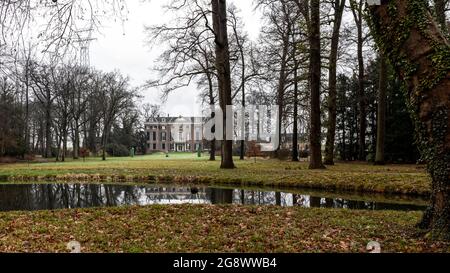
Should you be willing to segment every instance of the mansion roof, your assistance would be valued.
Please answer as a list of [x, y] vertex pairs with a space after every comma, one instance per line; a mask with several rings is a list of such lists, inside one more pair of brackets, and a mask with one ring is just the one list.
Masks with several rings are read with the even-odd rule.
[[146, 125], [167, 124], [177, 124], [182, 123], [199, 124], [203, 124], [204, 118], [202, 117], [181, 117], [183, 116], [175, 117], [169, 117], [171, 116], [166, 117], [162, 117], [158, 116], [159, 117], [154, 117], [149, 119], [146, 121]]

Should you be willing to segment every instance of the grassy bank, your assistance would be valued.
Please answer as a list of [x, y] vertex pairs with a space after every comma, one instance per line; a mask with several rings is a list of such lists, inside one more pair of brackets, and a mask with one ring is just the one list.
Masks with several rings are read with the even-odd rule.
[[74, 239], [81, 243], [83, 252], [364, 252], [368, 242], [374, 240], [380, 243], [383, 252], [450, 252], [450, 245], [445, 243], [431, 242], [418, 235], [413, 226], [419, 219], [420, 212], [363, 211], [324, 209], [285, 208], [270, 206], [263, 207], [179, 205], [175, 206], [125, 207], [120, 208], [0, 213], [0, 252], [67, 252], [66, 243]]
[[121, 182], [168, 183], [172, 182], [187, 183], [270, 186], [297, 187], [331, 190], [377, 193], [392, 193], [427, 196], [430, 191], [430, 180], [423, 167], [414, 165], [398, 165], [374, 166], [363, 163], [344, 163], [329, 167], [325, 170], [308, 170], [308, 162], [298, 163], [274, 160], [267, 160], [259, 159], [255, 163], [253, 159], [242, 161], [236, 160], [237, 169], [231, 170], [219, 170], [220, 161], [212, 162], [208, 161], [206, 156], [197, 159], [196, 154], [186, 154], [172, 155], [168, 158], [161, 154], [154, 155], [131, 158], [110, 158], [104, 162], [97, 158], [61, 163], [39, 163], [29, 164], [25, 163], [0, 165], [0, 181], [20, 182], [45, 181], [94, 182]]

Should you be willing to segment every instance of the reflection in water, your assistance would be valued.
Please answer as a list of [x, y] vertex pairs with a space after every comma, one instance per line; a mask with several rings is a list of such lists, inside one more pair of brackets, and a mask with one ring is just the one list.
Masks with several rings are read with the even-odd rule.
[[47, 210], [67, 208], [79, 208], [113, 206], [130, 205], [175, 204], [227, 204], [268, 205], [312, 207], [360, 209], [378, 210], [382, 209], [403, 210], [423, 210], [425, 206], [417, 205], [373, 202], [350, 200], [339, 198], [325, 198], [314, 196], [282, 192], [235, 189], [227, 189], [200, 187], [187, 187], [152, 185], [147, 186], [80, 184], [2, 184], [0, 188], [0, 211], [23, 210]]

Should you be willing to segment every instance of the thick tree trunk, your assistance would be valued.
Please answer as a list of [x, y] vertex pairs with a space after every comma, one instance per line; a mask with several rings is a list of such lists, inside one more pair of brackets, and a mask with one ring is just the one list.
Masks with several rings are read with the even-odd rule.
[[310, 99], [311, 109], [310, 144], [310, 162], [309, 169], [320, 169], [325, 167], [322, 162], [321, 141], [321, 127], [320, 94], [321, 66], [321, 60], [320, 29], [320, 0], [311, 0], [310, 8], [311, 12], [311, 20], [309, 33], [310, 49], [310, 86], [311, 97]]
[[379, 86], [378, 101], [377, 120], [376, 125], [377, 123], [376, 151], [375, 162], [376, 165], [384, 165], [385, 163], [384, 151], [385, 139], [385, 134], [386, 112], [386, 103], [387, 81], [387, 65], [385, 57], [380, 53], [380, 67]]
[[426, 1], [414, 0], [398, 0], [371, 7], [371, 28], [377, 43], [406, 84], [405, 88], [408, 102], [416, 126], [417, 138], [422, 155], [427, 161], [428, 169], [432, 179], [432, 191], [431, 204], [419, 226], [431, 230], [431, 234], [436, 237], [450, 239], [450, 233], [450, 94], [450, 45], [430, 13]]
[[335, 10], [334, 23], [332, 36], [331, 41], [329, 72], [329, 79], [328, 110], [328, 124], [326, 141], [325, 152], [325, 158], [324, 163], [327, 165], [334, 165], [334, 150], [336, 130], [336, 105], [337, 99], [336, 81], [337, 83], [336, 76], [337, 72], [336, 72], [339, 41], [340, 30], [343, 12], [345, 4], [345, 0], [335, 0]]
[[226, 105], [232, 105], [231, 90], [231, 74], [229, 58], [229, 47], [227, 29], [227, 19], [226, 0], [211, 0], [212, 8], [213, 26], [215, 34], [216, 56], [216, 68], [218, 73], [219, 83], [219, 96], [220, 106], [223, 112], [223, 136], [224, 140], [222, 146], [222, 153], [221, 168], [230, 169], [235, 168], [232, 155], [232, 140], [227, 139], [227, 121]]
[[215, 155], [216, 145], [216, 141], [214, 138], [212, 141], [211, 139], [210, 145], [211, 147], [209, 160], [211, 161], [215, 161]]

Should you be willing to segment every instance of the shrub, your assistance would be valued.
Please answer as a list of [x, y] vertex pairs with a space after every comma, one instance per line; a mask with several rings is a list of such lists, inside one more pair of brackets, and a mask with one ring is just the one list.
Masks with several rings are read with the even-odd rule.
[[307, 150], [299, 150], [299, 158], [308, 158], [309, 156], [309, 151]]
[[130, 155], [129, 151], [127, 147], [121, 144], [113, 143], [106, 145], [106, 152], [111, 156], [121, 157], [125, 157]]

